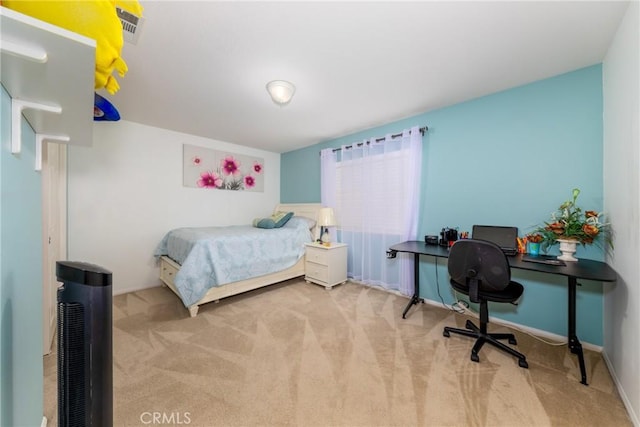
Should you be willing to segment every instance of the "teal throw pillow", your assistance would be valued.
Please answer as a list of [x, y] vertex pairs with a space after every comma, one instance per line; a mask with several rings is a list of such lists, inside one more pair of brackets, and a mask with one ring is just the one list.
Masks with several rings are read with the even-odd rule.
[[269, 217], [265, 218], [258, 218], [254, 219], [253, 224], [254, 227], [266, 229], [279, 228], [285, 225], [293, 215], [293, 212], [281, 212], [279, 211]]
[[253, 224], [254, 227], [266, 229], [270, 229], [275, 228], [275, 222], [272, 218], [268, 217], [270, 218], [258, 218], [254, 219]]
[[278, 211], [270, 217], [275, 223], [275, 228], [279, 228], [285, 225], [293, 215], [293, 212], [286, 212]]

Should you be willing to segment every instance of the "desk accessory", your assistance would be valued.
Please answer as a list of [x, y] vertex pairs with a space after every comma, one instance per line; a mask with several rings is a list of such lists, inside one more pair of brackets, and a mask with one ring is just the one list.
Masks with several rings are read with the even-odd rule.
[[440, 235], [440, 240], [439, 244], [442, 246], [452, 246], [454, 242], [458, 240], [458, 233], [457, 229], [451, 228], [442, 228]]
[[436, 235], [425, 235], [425, 244], [430, 245], [438, 245], [438, 236]]
[[566, 266], [566, 263], [562, 260], [558, 259], [556, 256], [542, 255], [535, 255], [529, 254], [531, 255], [523, 255], [522, 260], [526, 262], [531, 262], [550, 265], [559, 266]]

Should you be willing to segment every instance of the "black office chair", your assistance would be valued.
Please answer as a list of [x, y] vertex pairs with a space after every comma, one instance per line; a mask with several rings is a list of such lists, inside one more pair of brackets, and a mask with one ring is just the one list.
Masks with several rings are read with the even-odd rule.
[[457, 291], [469, 296], [471, 302], [480, 303], [480, 328], [468, 319], [464, 329], [445, 327], [443, 333], [444, 337], [450, 337], [450, 332], [476, 338], [476, 342], [471, 351], [471, 361], [479, 362], [478, 353], [484, 344], [488, 343], [518, 358], [519, 367], [528, 368], [528, 364], [524, 355], [499, 341], [507, 339], [509, 343], [516, 346], [517, 342], [514, 335], [509, 333], [487, 333], [488, 315], [488, 301], [508, 303], [515, 303], [523, 293], [523, 285], [510, 280], [510, 267], [506, 256], [498, 246], [491, 242], [482, 240], [464, 239], [458, 241], [451, 247], [448, 262], [448, 268], [451, 286]]

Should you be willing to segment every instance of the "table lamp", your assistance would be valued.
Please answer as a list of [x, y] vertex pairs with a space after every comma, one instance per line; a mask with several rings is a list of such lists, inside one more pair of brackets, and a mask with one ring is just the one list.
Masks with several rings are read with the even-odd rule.
[[320, 238], [320, 242], [326, 246], [330, 246], [330, 236], [328, 231], [328, 227], [337, 225], [335, 218], [333, 208], [320, 208], [318, 215], [318, 224], [321, 229]]

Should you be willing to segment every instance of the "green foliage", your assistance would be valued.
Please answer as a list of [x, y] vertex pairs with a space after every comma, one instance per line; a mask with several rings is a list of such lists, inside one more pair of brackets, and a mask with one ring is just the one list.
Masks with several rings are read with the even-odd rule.
[[580, 193], [579, 189], [575, 188], [572, 192], [572, 199], [563, 202], [556, 211], [551, 214], [551, 220], [543, 223], [543, 225], [535, 229], [535, 232], [543, 236], [541, 248], [545, 251], [550, 247], [556, 244], [558, 239], [574, 240], [583, 245], [597, 243], [603, 240], [612, 248], [612, 244], [608, 235], [609, 225], [601, 221], [602, 214], [591, 210], [584, 211], [577, 204], [577, 199]]

